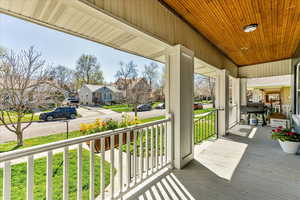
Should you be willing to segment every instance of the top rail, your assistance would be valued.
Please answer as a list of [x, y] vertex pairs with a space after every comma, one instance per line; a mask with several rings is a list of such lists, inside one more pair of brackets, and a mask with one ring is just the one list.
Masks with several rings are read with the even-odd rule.
[[146, 123], [138, 125], [135, 125], [123, 128], [112, 130], [97, 133], [89, 135], [82, 136], [75, 138], [64, 140], [59, 141], [51, 143], [40, 145], [23, 149], [16, 150], [8, 152], [2, 153], [0, 153], [0, 163], [3, 162], [16, 159], [27, 156], [49, 151], [56, 149], [65, 147], [97, 139], [99, 139], [128, 132], [148, 127], [152, 126], [171, 121], [171, 120], [170, 116], [169, 118]]
[[210, 111], [206, 113], [205, 113], [199, 117], [193, 120], [196, 121], [201, 120], [203, 118], [209, 115], [218, 111], [217, 109]]

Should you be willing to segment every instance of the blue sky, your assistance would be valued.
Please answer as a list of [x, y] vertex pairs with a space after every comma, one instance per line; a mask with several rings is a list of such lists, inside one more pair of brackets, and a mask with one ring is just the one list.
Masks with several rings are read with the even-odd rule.
[[[75, 69], [77, 59], [84, 53], [87, 54], [95, 55], [100, 63], [102, 70], [104, 74], [105, 80], [109, 82], [115, 80], [114, 75], [119, 68], [119, 62], [122, 61], [126, 63], [132, 60], [139, 66], [139, 72], [143, 71], [143, 66], [151, 62], [151, 60], [116, 50], [112, 48], [93, 42], [67, 34], [44, 27], [9, 16], [0, 13], [0, 46], [10, 50], [11, 49], [17, 51], [28, 48], [33, 45], [37, 50], [41, 52], [49, 64], [58, 65], [63, 65], [72, 69]], [[163, 64], [157, 62], [159, 65], [161, 71]]]

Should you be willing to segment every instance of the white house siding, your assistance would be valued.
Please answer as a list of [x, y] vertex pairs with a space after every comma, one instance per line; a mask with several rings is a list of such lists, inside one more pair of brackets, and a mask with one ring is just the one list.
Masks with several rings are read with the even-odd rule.
[[79, 99], [81, 100], [79, 100], [81, 104], [92, 105], [93, 105], [93, 96], [92, 92], [88, 87], [84, 86], [79, 90]]

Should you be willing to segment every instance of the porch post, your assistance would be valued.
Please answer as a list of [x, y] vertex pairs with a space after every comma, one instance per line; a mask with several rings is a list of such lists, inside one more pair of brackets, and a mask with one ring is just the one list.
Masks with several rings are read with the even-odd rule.
[[166, 51], [166, 58], [167, 63], [166, 76], [166, 111], [173, 115], [173, 128], [172, 137], [173, 145], [168, 146], [169, 149], [173, 146], [171, 152], [173, 152], [173, 162], [175, 169], [181, 169], [189, 162], [193, 159], [193, 92], [194, 58], [194, 53], [190, 50], [180, 45], [176, 45]]
[[216, 82], [216, 107], [218, 110], [218, 132], [219, 136], [223, 136], [226, 135], [226, 131], [228, 130], [229, 124], [229, 80], [228, 71], [224, 69], [223, 70], [219, 70], [217, 73]]
[[236, 106], [236, 120], [238, 124], [240, 121], [240, 111], [241, 95], [241, 82], [240, 78], [233, 78], [233, 85], [232, 83], [233, 89], [233, 102]]
[[243, 78], [240, 79], [240, 82], [241, 86], [240, 84], [241, 95], [240, 93], [241, 97], [241, 104], [242, 106], [246, 106], [247, 104], [247, 79]]

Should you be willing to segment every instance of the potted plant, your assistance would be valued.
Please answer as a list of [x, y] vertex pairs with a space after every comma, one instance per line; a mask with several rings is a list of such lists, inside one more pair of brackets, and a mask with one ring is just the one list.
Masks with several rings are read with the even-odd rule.
[[291, 154], [295, 154], [298, 152], [300, 145], [300, 134], [297, 133], [292, 130], [293, 129], [288, 128], [284, 128], [280, 126], [281, 127], [275, 128], [277, 129], [272, 130], [272, 139], [278, 140], [281, 147], [285, 153]]

